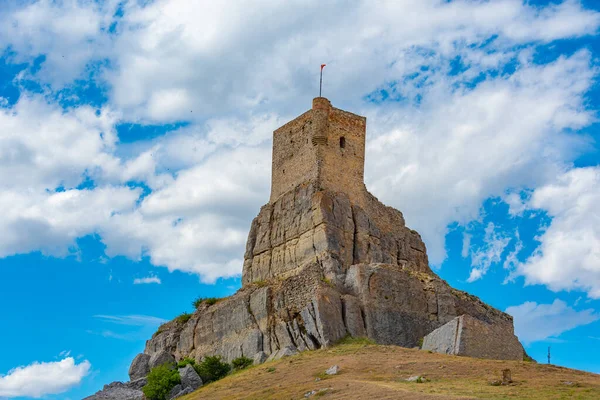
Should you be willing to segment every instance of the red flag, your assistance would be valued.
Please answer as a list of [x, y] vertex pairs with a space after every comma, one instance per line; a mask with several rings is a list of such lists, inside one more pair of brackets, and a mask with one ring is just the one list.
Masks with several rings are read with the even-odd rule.
[[322, 70], [326, 65], [327, 64], [321, 64], [321, 72]]

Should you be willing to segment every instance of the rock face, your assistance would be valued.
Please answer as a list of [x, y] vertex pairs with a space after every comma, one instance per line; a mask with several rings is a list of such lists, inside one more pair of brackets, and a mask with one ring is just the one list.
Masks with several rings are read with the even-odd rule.
[[[257, 363], [302, 351], [330, 346], [346, 336], [367, 337], [378, 343], [414, 347], [429, 333], [461, 316], [465, 343], [471, 343], [467, 336], [481, 331], [475, 326], [490, 327], [496, 346], [520, 347], [513, 331], [512, 317], [485, 304], [475, 297], [453, 289], [429, 269], [426, 247], [418, 233], [406, 227], [402, 213], [381, 203], [367, 191], [363, 182], [366, 118], [333, 108], [327, 99], [318, 98], [313, 101], [313, 108], [274, 132], [272, 192], [269, 203], [263, 206], [251, 225], [244, 257], [242, 287], [237, 293], [212, 305], [202, 303], [185, 324], [176, 319], [163, 325], [146, 344], [144, 354], [150, 356], [149, 367], [171, 360], [191, 357], [199, 361], [206, 355], [220, 355], [227, 361], [242, 356], [253, 358]], [[470, 346], [467, 355], [497, 357], [500, 353], [492, 353], [480, 346]], [[133, 376], [139, 376], [144, 368], [144, 360], [136, 358], [131, 369]], [[503, 352], [502, 358], [522, 359], [522, 352], [512, 351]]]
[[150, 371], [150, 356], [142, 353], [137, 355], [132, 362], [129, 371], [129, 376], [131, 381], [147, 376]]
[[435, 330], [425, 337], [423, 343], [423, 349], [440, 353], [504, 360], [523, 359], [523, 349], [516, 337], [512, 334], [512, 330], [510, 326], [498, 324], [489, 324], [467, 315], [461, 315]]
[[318, 189], [310, 183], [298, 187], [275, 202], [264, 207], [252, 224], [247, 247], [242, 289], [232, 296], [210, 306], [202, 304], [187, 323], [168, 322], [147, 343], [145, 353], [171, 352], [177, 360], [187, 356], [200, 360], [205, 355], [221, 355], [228, 361], [241, 356], [252, 357], [261, 352], [273, 357], [282, 349], [302, 351], [331, 345], [347, 335], [370, 338], [378, 343], [415, 347], [424, 336], [464, 313], [499, 329], [508, 339], [518, 343], [513, 333], [512, 317], [485, 304], [475, 297], [453, 289], [429, 269], [424, 245], [417, 233], [405, 227], [400, 212], [384, 206], [373, 198], [369, 213], [357, 205], [353, 205], [344, 193], [332, 193]]
[[105, 386], [102, 390], [91, 396], [87, 397], [82, 400], [143, 400], [144, 398], [143, 392], [141, 391], [141, 387], [134, 382], [125, 383], [119, 382], [114, 382]]

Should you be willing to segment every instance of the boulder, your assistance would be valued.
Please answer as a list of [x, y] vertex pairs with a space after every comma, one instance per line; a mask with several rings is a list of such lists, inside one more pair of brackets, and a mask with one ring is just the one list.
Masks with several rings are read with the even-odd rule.
[[253, 365], [258, 365], [263, 363], [267, 360], [268, 356], [267, 355], [264, 351], [259, 351], [261, 352], [256, 353], [254, 357], [253, 358]]
[[143, 377], [138, 379], [125, 383], [126, 387], [130, 388], [131, 389], [141, 390], [147, 383], [147, 377]]
[[325, 372], [325, 374], [330, 375], [336, 375], [339, 371], [339, 366], [337, 365], [333, 365], [332, 367], [328, 368]]
[[191, 389], [193, 388], [187, 387], [177, 393], [173, 395], [174, 396], [169, 399], [173, 399], [178, 398], [191, 393], [195, 390]]
[[169, 352], [165, 350], [162, 350], [153, 354], [151, 357], [149, 361], [149, 365], [150, 369], [154, 368], [161, 365], [168, 363], [170, 364], [175, 362], [175, 359], [173, 355]]
[[179, 396], [179, 393], [183, 390], [183, 386], [180, 384], [175, 385], [170, 391], [167, 396], [167, 399], [173, 399]]
[[129, 371], [129, 376], [131, 381], [147, 376], [150, 371], [150, 366], [149, 362], [151, 357], [147, 354], [141, 353], [136, 356], [132, 362]]
[[203, 384], [201, 377], [200, 377], [192, 366], [189, 364], [184, 367], [179, 369], [178, 371], [180, 375], [181, 380], [181, 384], [184, 388], [189, 387], [194, 390], [202, 386]]

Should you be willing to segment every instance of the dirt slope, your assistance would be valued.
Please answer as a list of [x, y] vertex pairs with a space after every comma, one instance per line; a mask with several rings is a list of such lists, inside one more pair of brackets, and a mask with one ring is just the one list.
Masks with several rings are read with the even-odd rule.
[[[301, 355], [263, 364], [231, 375], [220, 381], [210, 384], [183, 398], [187, 400], [210, 399], [304, 399], [307, 392], [328, 388], [309, 398], [345, 399], [484, 399], [600, 399], [600, 375], [559, 367], [527, 362], [509, 361], [496, 361], [435, 354], [415, 349], [354, 343], [339, 345], [330, 349], [305, 352]], [[508, 386], [491, 386], [489, 381], [501, 379], [501, 371], [507, 368], [511, 370], [514, 383]], [[323, 371], [335, 364], [339, 365], [341, 371], [335, 376], [326, 376]], [[416, 375], [424, 376], [431, 381], [424, 383], [408, 382], [404, 379]]]

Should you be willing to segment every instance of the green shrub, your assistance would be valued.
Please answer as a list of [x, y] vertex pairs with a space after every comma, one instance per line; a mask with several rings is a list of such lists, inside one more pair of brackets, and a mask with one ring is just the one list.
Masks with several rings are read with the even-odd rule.
[[183, 324], [189, 321], [192, 315], [191, 313], [185, 313], [185, 312], [176, 317], [177, 322]]
[[421, 348], [423, 347], [424, 338], [420, 338], [418, 342], [418, 347]]
[[346, 335], [345, 337], [339, 340], [336, 344], [343, 345], [363, 345], [363, 346], [376, 344], [374, 341], [366, 337], [353, 337], [349, 335]]
[[177, 366], [178, 368], [182, 368], [189, 364], [193, 366], [195, 369], [196, 365], [196, 361], [192, 358], [186, 357], [184, 358], [178, 362]]
[[166, 327], [167, 323], [160, 325], [157, 330], [153, 335], [152, 338], [153, 338], [159, 334], [163, 332], [167, 329]]
[[171, 389], [181, 382], [177, 369], [170, 369], [173, 367], [167, 363], [156, 367], [151, 370], [147, 377], [147, 384], [142, 389], [145, 396], [150, 400], [166, 400]]
[[215, 304], [220, 300], [219, 298], [211, 297], [207, 298], [199, 297], [191, 303], [196, 310], [202, 303], [204, 303], [210, 306]]
[[206, 383], [218, 380], [226, 376], [231, 369], [230, 365], [221, 361], [221, 356], [209, 356], [205, 357], [203, 361], [195, 366], [196, 371], [201, 378], [204, 383]]
[[247, 357], [243, 356], [235, 359], [231, 362], [232, 366], [234, 369], [239, 370], [243, 369], [253, 364], [253, 360]]

